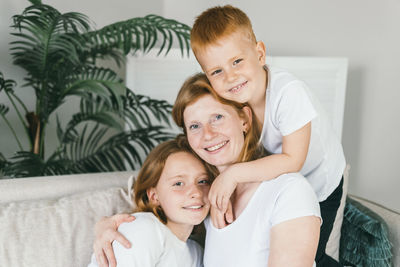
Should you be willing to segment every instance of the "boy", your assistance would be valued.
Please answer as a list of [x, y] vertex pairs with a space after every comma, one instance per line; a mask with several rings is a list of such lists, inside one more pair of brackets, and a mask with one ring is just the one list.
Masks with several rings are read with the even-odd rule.
[[272, 155], [251, 162], [235, 164], [220, 174], [213, 183], [209, 195], [211, 204], [221, 211], [212, 210], [213, 222], [218, 228], [222, 228], [232, 221], [231, 215], [224, 216], [228, 207], [230, 197], [238, 183], [256, 181], [270, 180], [284, 173], [300, 172], [307, 178], [314, 189], [319, 200], [323, 222], [316, 259], [317, 266], [341, 266], [334, 260], [325, 254], [325, 247], [332, 229], [342, 194], [342, 177], [345, 166], [345, 160], [341, 144], [335, 136], [325, 115], [305, 84], [287, 72], [265, 65], [266, 49], [264, 43], [256, 40], [250, 21], [246, 14], [237, 8], [228, 6], [210, 8], [197, 17], [191, 32], [191, 44], [194, 54], [217, 94], [224, 98], [244, 103], [248, 102], [252, 107], [259, 122], [263, 127], [261, 140], [264, 146]]

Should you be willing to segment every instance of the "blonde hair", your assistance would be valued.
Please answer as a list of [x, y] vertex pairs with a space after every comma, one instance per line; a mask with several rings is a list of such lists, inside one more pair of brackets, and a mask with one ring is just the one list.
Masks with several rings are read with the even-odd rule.
[[242, 29], [246, 34], [247, 33], [250, 40], [255, 43], [257, 42], [252, 26], [251, 21], [245, 13], [239, 9], [230, 5], [226, 5], [224, 6], [217, 6], [206, 10], [197, 17], [191, 31], [191, 46], [194, 53], [202, 49], [211, 44], [215, 44], [220, 38], [225, 37]]
[[153, 149], [149, 154], [144, 162], [136, 180], [133, 186], [134, 194], [134, 201], [137, 207], [134, 211], [139, 212], [152, 212], [163, 224], [167, 223], [167, 218], [161, 206], [152, 204], [147, 195], [147, 190], [156, 187], [169, 156], [179, 152], [186, 152], [192, 154], [203, 163], [209, 176], [212, 177], [213, 171], [209, 171], [213, 169], [194, 153], [192, 151], [187, 141], [186, 136], [182, 135], [178, 135], [175, 139], [163, 142]]
[[260, 135], [260, 125], [257, 121], [252, 110], [251, 115], [252, 116], [251, 121], [243, 109], [245, 107], [252, 108], [246, 103], [241, 103], [219, 97], [212, 88], [209, 81], [204, 73], [198, 73], [188, 78], [181, 87], [172, 110], [172, 116], [176, 124], [183, 129], [183, 131], [186, 135], [186, 128], [184, 122], [184, 112], [187, 106], [191, 105], [200, 98], [206, 95], [210, 95], [223, 105], [229, 105], [236, 111], [240, 118], [244, 118], [251, 124], [244, 136], [244, 144], [241, 153], [236, 162], [245, 162], [257, 159], [263, 154], [263, 150], [259, 143]]

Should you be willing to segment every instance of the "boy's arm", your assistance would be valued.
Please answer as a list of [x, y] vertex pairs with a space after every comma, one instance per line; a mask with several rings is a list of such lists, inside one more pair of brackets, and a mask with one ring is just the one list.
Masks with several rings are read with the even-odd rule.
[[210, 203], [225, 213], [230, 198], [238, 183], [251, 182], [260, 182], [273, 179], [282, 174], [300, 171], [305, 161], [308, 151], [308, 147], [310, 142], [311, 130], [311, 121], [304, 126], [296, 131], [288, 135], [283, 137], [282, 144], [282, 153], [270, 155], [253, 161], [234, 164], [229, 167], [218, 176], [215, 179], [210, 189], [209, 196]]

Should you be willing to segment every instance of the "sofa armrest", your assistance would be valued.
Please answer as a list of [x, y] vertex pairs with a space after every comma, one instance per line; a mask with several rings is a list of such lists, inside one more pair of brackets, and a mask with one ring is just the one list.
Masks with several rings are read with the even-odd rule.
[[137, 176], [138, 171], [127, 171], [123, 172], [94, 173], [84, 174], [80, 174], [26, 178], [2, 179], [0, 181], [1, 194], [0, 203], [6, 203], [22, 201], [31, 201], [43, 199], [55, 199], [79, 193], [115, 187], [127, 188], [129, 176]]
[[357, 201], [377, 214], [385, 221], [388, 227], [389, 235], [389, 239], [393, 246], [392, 250], [393, 256], [392, 261], [394, 266], [400, 266], [400, 248], [399, 250], [400, 244], [400, 214], [394, 211], [388, 209], [380, 205], [367, 200], [362, 198], [351, 195], [349, 197]]

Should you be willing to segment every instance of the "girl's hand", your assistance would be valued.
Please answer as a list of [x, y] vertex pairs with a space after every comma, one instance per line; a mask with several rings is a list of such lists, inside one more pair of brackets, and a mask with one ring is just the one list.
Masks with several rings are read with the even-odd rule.
[[233, 211], [231, 201], [229, 201], [227, 211], [225, 214], [223, 213], [217, 208], [213, 206], [212, 205], [210, 210], [211, 218], [211, 219], [214, 226], [215, 227], [219, 229], [226, 227], [228, 225], [233, 222], [234, 218], [233, 217]]
[[116, 267], [116, 261], [114, 253], [112, 247], [112, 242], [115, 240], [122, 244], [125, 248], [130, 248], [131, 246], [130, 242], [122, 235], [117, 231], [119, 225], [125, 222], [132, 222], [135, 218], [134, 216], [127, 214], [119, 214], [109, 217], [104, 217], [96, 223], [95, 228], [95, 240], [93, 246], [93, 248], [97, 263], [101, 267]]
[[230, 202], [230, 198], [232, 194], [236, 188], [237, 184], [234, 172], [232, 175], [231, 172], [232, 168], [228, 168], [215, 178], [212, 184], [208, 195], [210, 202], [211, 206], [218, 208], [224, 215], [227, 211], [228, 205]]

